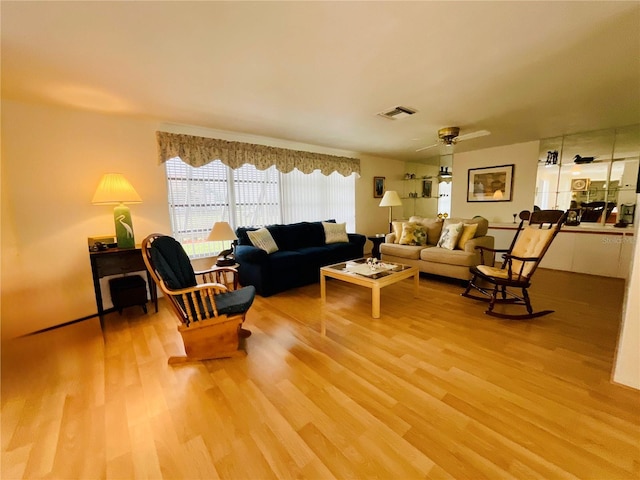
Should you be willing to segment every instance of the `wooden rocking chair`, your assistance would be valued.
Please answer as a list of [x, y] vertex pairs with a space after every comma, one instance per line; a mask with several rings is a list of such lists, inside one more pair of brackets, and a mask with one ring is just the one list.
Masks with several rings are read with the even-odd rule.
[[[183, 340], [186, 356], [171, 356], [167, 362], [173, 364], [194, 361], [223, 358], [246, 354], [240, 347], [241, 339], [249, 336], [250, 332], [241, 328], [247, 312], [252, 304], [255, 296], [255, 287], [249, 286], [238, 289], [237, 271], [230, 267], [218, 267], [214, 270], [201, 271], [195, 272], [187, 255], [181, 245], [174, 238], [160, 234], [152, 234], [144, 239], [142, 245], [143, 260], [154, 281], [166, 297], [171, 308], [180, 321], [178, 328]], [[200, 274], [206, 283], [198, 284], [196, 278]]]
[[[475, 247], [481, 250], [481, 258], [484, 258], [484, 251], [493, 252], [495, 265], [495, 253], [504, 252], [502, 265], [498, 267], [491, 265], [480, 265], [469, 268], [473, 276], [462, 295], [466, 297], [489, 302], [489, 306], [485, 313], [497, 317], [511, 319], [527, 319], [539, 317], [554, 312], [550, 309], [534, 313], [532, 308], [527, 290], [531, 284], [531, 279], [541, 261], [564, 222], [566, 218], [565, 212], [558, 210], [539, 210], [532, 213], [525, 211], [520, 213], [520, 223], [510, 247], [506, 250], [499, 250], [482, 247]], [[495, 304], [513, 304], [526, 306], [527, 314], [514, 315], [494, 311]], [[470, 293], [472, 289], [480, 292], [482, 296]], [[521, 295], [514, 292], [513, 289], [522, 291]], [[524, 224], [528, 219], [528, 225]]]

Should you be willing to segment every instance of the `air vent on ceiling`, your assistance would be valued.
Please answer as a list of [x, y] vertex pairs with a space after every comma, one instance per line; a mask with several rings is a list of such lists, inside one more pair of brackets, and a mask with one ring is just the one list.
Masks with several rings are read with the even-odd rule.
[[387, 111], [379, 112], [378, 115], [390, 119], [398, 119], [405, 118], [416, 113], [416, 111], [406, 107], [401, 106], [397, 106], [392, 109]]

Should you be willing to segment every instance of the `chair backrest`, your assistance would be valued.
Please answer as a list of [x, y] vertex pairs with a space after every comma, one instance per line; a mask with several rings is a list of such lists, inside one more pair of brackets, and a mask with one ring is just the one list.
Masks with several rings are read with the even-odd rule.
[[192, 287], [197, 284], [194, 271], [189, 259], [179, 242], [171, 237], [161, 234], [155, 233], [146, 237], [141, 245], [143, 260], [154, 281], [165, 295], [172, 309], [184, 324], [189, 325], [188, 314], [183, 305], [178, 302], [178, 297], [170, 294], [169, 289], [173, 290]]
[[197, 283], [193, 268], [189, 259], [181, 244], [172, 237], [160, 234], [153, 234], [144, 239], [142, 246], [143, 256], [146, 265], [152, 276], [157, 283], [167, 285], [165, 286], [173, 290], [195, 286]]
[[[518, 257], [535, 259], [536, 260], [524, 262], [516, 259], [511, 259], [511, 270], [514, 274], [529, 278], [535, 271], [560, 229], [566, 218], [566, 212], [559, 210], [539, 210], [531, 213], [528, 218], [528, 225], [524, 225], [521, 221], [521, 228], [518, 229], [510, 250], [510, 255]], [[503, 266], [507, 267], [507, 261]]]

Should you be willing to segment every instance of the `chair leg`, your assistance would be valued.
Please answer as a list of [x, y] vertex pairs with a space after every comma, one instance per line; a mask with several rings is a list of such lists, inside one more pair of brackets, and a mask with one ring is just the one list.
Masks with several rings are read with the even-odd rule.
[[506, 300], [507, 296], [506, 286], [503, 285], [501, 288], [501, 295], [503, 300]]
[[487, 311], [484, 313], [491, 314], [492, 314], [495, 304], [497, 300], [498, 290], [499, 292], [499, 287], [500, 286], [496, 285], [492, 292]]
[[463, 296], [467, 296], [474, 285], [474, 281], [476, 280], [476, 275], [474, 275], [468, 282], [466, 286], [465, 290], [462, 294]]
[[[478, 285], [477, 283], [479, 279], [477, 274], [474, 274], [471, 280], [469, 280], [465, 289], [460, 295], [465, 297], [480, 301], [488, 302], [491, 295], [488, 290]], [[473, 289], [481, 293], [483, 296], [471, 293], [472, 288]]]
[[529, 315], [533, 315], [533, 310], [530, 301], [527, 290], [526, 288], [522, 288], [522, 291], [523, 297], [527, 311], [528, 311]]

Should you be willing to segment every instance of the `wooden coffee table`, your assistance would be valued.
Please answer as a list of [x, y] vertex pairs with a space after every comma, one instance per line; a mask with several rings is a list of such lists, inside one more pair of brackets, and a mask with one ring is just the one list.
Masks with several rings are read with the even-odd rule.
[[[329, 277], [372, 289], [372, 318], [380, 318], [380, 290], [384, 287], [408, 278], [413, 277], [414, 281], [414, 296], [418, 296], [419, 278], [419, 271], [417, 267], [395, 263], [387, 262], [382, 263], [389, 269], [383, 269], [375, 271], [371, 271], [366, 264], [366, 259], [361, 259], [349, 261], [323, 267], [320, 270], [321, 300], [326, 303], [326, 277]], [[326, 332], [324, 317], [321, 321], [321, 333], [323, 336]], [[355, 273], [358, 271], [362, 273]]]

